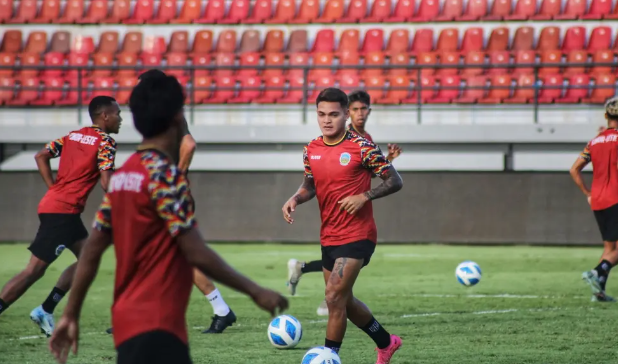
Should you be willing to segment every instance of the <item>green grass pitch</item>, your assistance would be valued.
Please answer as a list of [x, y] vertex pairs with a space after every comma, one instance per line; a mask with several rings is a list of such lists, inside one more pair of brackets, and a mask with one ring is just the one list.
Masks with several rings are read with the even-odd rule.
[[[618, 311], [616, 304], [590, 302], [590, 291], [580, 279], [581, 272], [592, 268], [598, 260], [602, 248], [480, 247], [437, 246], [378, 246], [370, 265], [362, 271], [354, 293], [369, 305], [377, 318], [389, 331], [402, 337], [404, 345], [391, 364], [512, 363], [618, 363], [615, 333]], [[313, 273], [301, 278], [296, 297], [291, 297], [289, 313], [301, 321], [304, 332], [302, 341], [296, 349], [285, 351], [270, 346], [266, 333], [269, 316], [255, 307], [250, 300], [223, 287], [222, 294], [238, 316], [238, 323], [221, 335], [202, 335], [199, 329], [210, 324], [211, 307], [197, 289], [192, 296], [187, 316], [192, 356], [196, 364], [217, 363], [287, 364], [299, 363], [305, 351], [314, 346], [324, 345], [325, 319], [316, 315], [316, 308], [323, 298], [324, 285], [321, 275]], [[0, 316], [0, 363], [42, 364], [54, 363], [45, 340], [28, 318], [31, 309], [42, 303], [61, 271], [74, 259], [67, 251], [25, 296]], [[115, 353], [111, 337], [103, 332], [109, 327], [114, 273], [114, 256], [111, 248], [105, 258], [97, 279], [88, 295], [81, 322], [81, 341], [78, 357], [70, 357], [69, 363], [115, 363]], [[319, 257], [319, 246], [267, 245], [216, 245], [215, 249], [237, 268], [263, 285], [284, 292], [288, 258], [311, 260]], [[373, 364], [376, 358], [373, 342], [350, 323], [341, 351], [342, 364]], [[0, 285], [24, 267], [29, 255], [25, 245], [2, 245], [0, 249]], [[456, 282], [453, 269], [462, 260], [475, 260], [483, 270], [483, 279], [475, 288], [465, 288]], [[610, 276], [608, 294], [616, 293], [614, 279]], [[57, 321], [66, 303], [66, 297], [55, 312]]]

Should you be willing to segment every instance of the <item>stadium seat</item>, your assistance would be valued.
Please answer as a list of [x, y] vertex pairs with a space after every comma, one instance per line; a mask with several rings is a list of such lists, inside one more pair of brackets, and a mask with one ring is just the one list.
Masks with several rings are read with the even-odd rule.
[[91, 93], [86, 97], [81, 102], [86, 105], [90, 103], [93, 98], [99, 96], [110, 96], [114, 97], [116, 92], [114, 88], [114, 79], [109, 77], [107, 78], [98, 78], [93, 80], [93, 88]]
[[285, 41], [283, 31], [279, 30], [269, 30], [266, 35], [263, 46], [262, 52], [265, 56], [270, 53], [282, 53]]
[[443, 22], [451, 22], [459, 18], [463, 13], [464, 4], [463, 6], [463, 0], [445, 0], [441, 14], [434, 19], [434, 21]]
[[361, 54], [366, 54], [375, 52], [379, 52], [383, 51], [384, 47], [384, 33], [382, 29], [368, 29], [366, 33], [364, 38], [363, 43], [361, 50]]
[[176, 0], [164, 0], [159, 2], [158, 11], [154, 18], [147, 21], [147, 23], [152, 24], [165, 24], [170, 23], [173, 19], [177, 18], [176, 13], [177, 7]]
[[49, 106], [53, 105], [62, 99], [64, 86], [64, 79], [57, 77], [49, 77], [42, 80], [44, 85], [42, 93], [40, 98], [29, 103], [32, 105], [41, 106]]
[[[485, 65], [485, 54], [482, 52], [473, 51], [466, 54], [464, 60], [464, 64], [469, 65], [467, 66], [474, 65]], [[470, 78], [478, 78], [484, 73], [484, 69], [479, 67], [480, 68], [470, 68], [469, 67], [461, 69], [461, 77], [464, 81]], [[504, 53], [509, 54], [505, 51], [501, 51]]]
[[201, 5], [200, 0], [185, 0], [178, 16], [173, 18], [169, 20], [169, 23], [174, 24], [188, 24], [196, 22], [200, 18], [201, 12]]
[[308, 48], [308, 41], [307, 30], [303, 29], [299, 29], [291, 32], [286, 50], [286, 52], [289, 54], [307, 52]]
[[[13, 0], [0, 0], [0, 24], [4, 23], [11, 19], [13, 15], [13, 4], [14, 6]], [[1, 105], [1, 100], [0, 103]]]
[[334, 84], [334, 79], [332, 75], [323, 75], [315, 80], [315, 82], [312, 88], [313, 89], [310, 95], [307, 100], [307, 102], [314, 105], [320, 92], [324, 89], [330, 87]]
[[14, 96], [15, 82], [13, 78], [7, 77], [0, 77], [0, 105], [5, 105], [12, 100], [13, 100]]
[[581, 101], [585, 103], [599, 104], [603, 104], [610, 98], [614, 97], [616, 93], [616, 77], [612, 74], [603, 74], [595, 77], [595, 82], [591, 92], [590, 98], [585, 98]]
[[586, 34], [586, 28], [579, 26], [577, 27], [571, 27], [567, 29], [564, 37], [562, 45], [562, 49], [563, 53], [567, 54], [571, 51], [576, 50], [581, 50], [585, 48]]
[[573, 20], [577, 19], [581, 17], [585, 14], [586, 10], [587, 0], [566, 0], [566, 5], [562, 14], [554, 16], [554, 20]]
[[590, 79], [588, 75], [581, 74], [579, 75], [575, 75], [570, 77], [569, 81], [569, 85], [566, 89], [566, 93], [564, 97], [558, 98], [554, 101], [557, 103], [579, 103], [582, 99], [587, 97], [588, 95], [590, 84]]
[[[423, 66], [435, 66], [437, 63], [437, 58], [435, 53], [431, 52], [424, 53], [419, 53], [416, 59], [416, 65]], [[424, 76], [433, 76], [435, 72], [435, 68], [431, 68], [427, 67], [428, 68], [421, 68], [420, 73], [421, 77]], [[411, 79], [416, 80], [418, 77], [418, 70], [412, 70]]]
[[[371, 66], [375, 67], [377, 66], [381, 66], [385, 64], [385, 58], [383, 52], [373, 52], [366, 55], [364, 63], [365, 66]], [[369, 78], [375, 77], [382, 76], [384, 70], [380, 68], [367, 68], [362, 70], [361, 75], [361, 79], [365, 80]]]
[[251, 76], [249, 77], [245, 77], [240, 79], [240, 90], [237, 96], [229, 99], [227, 103], [236, 104], [245, 104], [250, 103], [254, 100], [259, 97], [261, 93], [260, 89], [262, 81], [260, 77], [256, 76]]
[[303, 99], [305, 83], [304, 81], [304, 77], [300, 76], [294, 76], [292, 77], [288, 77], [289, 84], [288, 89], [285, 96], [277, 101], [277, 103], [288, 104], [295, 104], [300, 103]]
[[194, 67], [200, 67], [194, 70], [194, 77], [203, 77], [212, 75], [210, 69], [203, 68], [210, 66], [212, 61], [211, 55], [207, 54], [197, 54], [192, 56], [192, 63]]
[[[401, 54], [394, 55], [390, 57], [390, 65], [393, 66], [397, 65], [406, 66], [410, 65], [410, 60], [409, 56], [405, 53], [399, 53]], [[408, 68], [390, 68], [388, 71], [389, 78], [400, 76], [408, 75]]]
[[459, 30], [456, 28], [444, 28], [441, 32], [438, 38], [436, 49], [437, 52], [454, 52], [458, 51], [459, 35]]
[[211, 94], [212, 80], [209, 76], [201, 76], [199, 77], [195, 77], [193, 85], [193, 102], [197, 104], [202, 104], [204, 100], [210, 98]]
[[131, 4], [130, 0], [114, 0], [113, 3], [111, 12], [109, 17], [102, 22], [110, 24], [116, 24], [121, 23], [130, 18], [131, 12]]
[[352, 91], [357, 90], [360, 86], [360, 80], [358, 76], [347, 75], [339, 79], [339, 88], [345, 92], [348, 93]]
[[19, 30], [8, 30], [4, 32], [2, 42], [0, 46], [0, 52], [11, 53], [19, 53], [22, 48], [22, 32]]
[[398, 0], [393, 11], [392, 15], [384, 20], [384, 22], [397, 23], [402, 23], [414, 17], [415, 1], [411, 0]]
[[242, 22], [248, 18], [250, 13], [250, 6], [251, 8], [250, 0], [235, 0], [231, 2], [228, 14], [225, 18], [219, 21], [220, 24], [237, 24]]
[[403, 53], [407, 53], [409, 48], [410, 40], [410, 35], [408, 29], [394, 29], [390, 34], [389, 40], [388, 40], [385, 52], [388, 56], [398, 55]]
[[157, 55], [161, 55], [165, 53], [167, 49], [167, 45], [164, 37], [156, 36], [147, 36], [144, 41], [144, 42], [141, 54], [142, 56]]
[[295, 18], [296, 10], [295, 0], [279, 0], [276, 7], [274, 16], [267, 19], [264, 22], [268, 24], [283, 24], [287, 23], [291, 21]]
[[119, 36], [118, 32], [114, 31], [105, 31], [100, 34], [98, 45], [95, 53], [100, 53], [109, 54], [113, 55], [117, 53], [119, 44]]
[[191, 56], [208, 54], [212, 52], [213, 46], [213, 34], [211, 30], [201, 30], [196, 33], [193, 42], [192, 49], [190, 53]]
[[567, 56], [567, 66], [563, 73], [565, 77], [570, 77], [572, 76], [586, 73], [586, 66], [569, 66], [569, 64], [583, 64], [587, 63], [588, 59], [588, 53], [583, 50], [576, 50], [570, 52]]
[[239, 52], [240, 54], [247, 53], [258, 53], [261, 51], [260, 46], [261, 48], [260, 41], [260, 35], [259, 31], [255, 30], [245, 30], [241, 37]]
[[40, 80], [37, 78], [23, 78], [19, 81], [20, 85], [14, 98], [6, 102], [8, 105], [17, 106], [25, 106], [38, 99], [39, 95], [40, 84]]
[[154, 15], [154, 0], [137, 0], [134, 7], [133, 11], [130, 17], [121, 21], [125, 24], [143, 24], [152, 19]]
[[76, 21], [77, 23], [82, 24], [98, 24], [104, 22], [108, 15], [108, 0], [91, 0], [90, 4], [86, 13], [85, 17]]
[[11, 18], [6, 21], [8, 23], [15, 24], [19, 24], [28, 23], [36, 19], [37, 11], [37, 0], [22, 0], [17, 2], [18, 4], [17, 13], [16, 11], [15, 17]]
[[138, 75], [143, 73], [152, 68], [159, 68], [162, 63], [162, 55], [160, 54], [144, 54], [141, 58], [141, 67], [139, 68]]
[[409, 94], [410, 80], [407, 76], [403, 75], [392, 77], [389, 80], [389, 86], [388, 84], [386, 95], [382, 98], [376, 100], [375, 103], [380, 104], [393, 104], [397, 105], [401, 103], [401, 101], [407, 98]]
[[[274, 67], [284, 67], [285, 58], [282, 53], [266, 53], [264, 65]], [[262, 72], [262, 77], [267, 81], [270, 77], [283, 76], [283, 68], [274, 68], [272, 69], [264, 69]]]
[[225, 17], [225, 13], [226, 9], [224, 0], [208, 0], [205, 9], [203, 16], [198, 18], [194, 20], [194, 23], [199, 24], [214, 24], [222, 21]]
[[[334, 31], [331, 29], [321, 29], [316, 34], [312, 49], [311, 48], [311, 53], [333, 52], [334, 48]], [[348, 32], [345, 32], [341, 35], [345, 34]]]
[[[215, 62], [216, 69], [214, 70], [213, 75], [215, 78], [230, 77], [233, 75], [234, 71], [233, 69], [229, 67], [234, 66], [235, 60], [235, 53], [220, 53], [216, 55]], [[223, 68], [227, 67], [229, 68]]]
[[[359, 51], [360, 43], [360, 35], [358, 29], [349, 29], [342, 32], [337, 51], [338, 54], [347, 53], [356, 53]], [[324, 42], [324, 52], [328, 52], [326, 45], [326, 42]]]
[[504, 99], [503, 102], [509, 104], [515, 103], [518, 104], [524, 104], [530, 102], [535, 96], [535, 76], [531, 74], [523, 74], [518, 76], [514, 92], [512, 97]]
[[[187, 65], [187, 53], [169, 53], [165, 56], [166, 62], [166, 67], [183, 67]], [[174, 76], [182, 83], [186, 83], [188, 76], [186, 69], [166, 69], [166, 73], [169, 75]]]
[[546, 27], [542, 29], [540, 36], [538, 40], [536, 50], [539, 52], [557, 50], [559, 49], [559, 45], [560, 33], [559, 28], [554, 26], [549, 26], [551, 27]]
[[[339, 66], [358, 66], [360, 63], [360, 55], [356, 52], [344, 52], [339, 55]], [[337, 72], [336, 77], [339, 79], [349, 76], [358, 76], [358, 69], [352, 68], [340, 68]]]
[[517, 0], [515, 8], [512, 14], [504, 16], [504, 21], [518, 21], [527, 20], [536, 14], [536, 4], [537, 6], [536, 0]]
[[[40, 54], [36, 53], [25, 53], [20, 55], [21, 62], [21, 66], [34, 67], [40, 67], [41, 59]], [[22, 68], [16, 77], [21, 78], [26, 78], [37, 77], [39, 74], [39, 69], [24, 69]]]
[[117, 77], [119, 78], [123, 77], [128, 78], [133, 78], [137, 77], [137, 54], [127, 53], [120, 53], [117, 58], [117, 64], [119, 67], [123, 67], [123, 69], [119, 69], [117, 73]]
[[3, 67], [8, 67], [6, 68], [0, 68], [0, 78], [4, 78], [11, 77], [13, 76], [14, 70], [11, 68], [7, 68], [15, 66], [16, 62], [16, 55], [12, 53], [0, 53], [0, 66]]
[[251, 14], [248, 18], [242, 19], [241, 22], [247, 24], [257, 24], [262, 23], [267, 20], [271, 18], [272, 14], [272, 0], [256, 0], [253, 4], [253, 10]]
[[559, 99], [562, 95], [563, 85], [563, 75], [552, 75], [542, 78], [542, 86], [540, 87], [540, 91], [538, 99], [538, 103], [545, 104], [553, 103], [555, 99]]
[[294, 24], [306, 24], [314, 22], [319, 18], [320, 12], [320, 4], [318, 0], [302, 0], [299, 11], [295, 18], [287, 22]]
[[611, 45], [611, 28], [606, 26], [600, 26], [593, 29], [589, 39], [587, 49], [590, 54], [593, 54], [597, 51], [602, 50], [606, 50], [610, 49]]
[[168, 46], [167, 53], [187, 53], [189, 46], [188, 31], [176, 31], [171, 34], [170, 41]]
[[262, 94], [253, 101], [261, 104], [272, 104], [283, 97], [284, 94], [285, 80], [282, 76], [272, 76], [274, 77], [264, 78], [265, 88]]
[[65, 3], [65, 7], [64, 11], [63, 16], [56, 20], [54, 20], [55, 23], [66, 24], [72, 24], [78, 22], [83, 19], [84, 15], [84, 0], [69, 0]]
[[521, 51], [529, 51], [533, 49], [534, 41], [534, 28], [528, 26], [520, 27], [516, 30], [512, 44], [511, 48], [511, 52], [515, 55]]
[[383, 98], [384, 96], [385, 79], [381, 76], [373, 76], [371, 77], [364, 78], [364, 87], [365, 91], [369, 94], [372, 100], [378, 100]]
[[42, 4], [38, 15], [35, 19], [31, 20], [31, 23], [35, 23], [39, 24], [50, 23], [59, 19], [60, 17], [60, 9], [61, 3], [57, 0], [51, 0], [49, 1], [44, 1]]
[[92, 37], [77, 35], [73, 40], [71, 49], [71, 53], [90, 54], [94, 53], [95, 49], [94, 41]]
[[[307, 53], [296, 53], [290, 55], [288, 62], [289, 66], [305, 66], [309, 64], [309, 57]], [[299, 77], [304, 77], [304, 69], [291, 69], [287, 71], [287, 76], [289, 79]]]
[[542, 53], [541, 52], [540, 61], [541, 64], [555, 64], [552, 66], [544, 66], [539, 68], [538, 72], [539, 76], [545, 76], [552, 75], [560, 73], [560, 66], [558, 65], [562, 63], [562, 52], [555, 50], [552, 51], [546, 51]]
[[120, 53], [138, 54], [142, 52], [143, 34], [138, 31], [132, 31], [125, 33], [122, 46]]
[[117, 77], [116, 80], [118, 85], [118, 89], [116, 95], [116, 100], [120, 105], [124, 105], [128, 104], [128, 101], [132, 90], [137, 83], [137, 77]]
[[89, 61], [89, 53], [70, 53], [68, 57], [68, 66], [75, 67], [82, 67], [81, 72], [74, 68], [67, 70], [65, 78], [70, 79], [81, 77], [84, 78], [88, 77], [88, 71], [87, 69]]
[[27, 41], [22, 53], [33, 53], [42, 54], [46, 52], [47, 46], [47, 33], [40, 31], [34, 31], [29, 33]]
[[438, 68], [435, 74], [435, 78], [440, 81], [443, 77], [455, 75], [459, 74], [459, 70], [456, 66], [459, 66], [460, 56], [458, 52], [444, 52], [439, 55], [439, 66], [455, 66], [451, 68]]
[[[333, 66], [333, 57], [332, 53], [317, 53], [313, 55], [313, 66]], [[309, 81], [315, 81], [323, 77], [332, 75], [332, 70], [330, 69], [316, 68], [312, 68], [308, 74]]]
[[378, 23], [382, 22], [386, 19], [391, 15], [391, 9], [392, 5], [390, 0], [374, 0], [372, 4], [370, 16], [363, 18], [359, 19], [361, 23]]
[[239, 65], [243, 67], [249, 67], [247, 68], [238, 70], [236, 76], [238, 79], [242, 79], [246, 77], [252, 77], [258, 75], [258, 70], [257, 68], [260, 64], [260, 54], [256, 52], [247, 52], [240, 55], [240, 60]]
[[617, 3], [614, 9], [611, 13], [604, 16], [603, 18], [606, 19], [618, 19], [618, 3]]
[[343, 0], [327, 0], [324, 7], [322, 14], [315, 22], [318, 23], [332, 23], [339, 19], [341, 19], [344, 15], [345, 5]]
[[465, 13], [460, 17], [456, 20], [463, 21], [476, 21], [483, 17], [487, 15], [487, 0], [468, 0], [467, 7]]
[[71, 34], [67, 31], [57, 31], [52, 34], [49, 49], [50, 52], [56, 52], [60, 53], [65, 54], [69, 53], [70, 49]]
[[511, 14], [512, 4], [511, 0], [493, 0], [491, 9], [490, 13], [482, 18], [483, 20], [490, 21], [500, 21], [505, 19]]
[[440, 10], [440, 4], [438, 0], [421, 0], [417, 13], [408, 21], [415, 22], [428, 22], [433, 20], [437, 18]]
[[486, 49], [485, 50], [489, 53], [497, 51], [501, 51], [500, 52], [508, 50], [509, 44], [509, 29], [505, 27], [500, 27], [492, 30], [491, 34], [487, 43]]
[[427, 103], [431, 104], [442, 103], [450, 103], [459, 96], [461, 85], [461, 81], [459, 76], [455, 75], [448, 75], [450, 76], [440, 77], [440, 87], [437, 93], [434, 97], [428, 99]]
[[560, 15], [561, 7], [561, 0], [542, 0], [540, 9], [538, 13], [530, 17], [531, 20], [546, 20], [544, 21], [550, 20], [556, 16]]
[[211, 97], [206, 99], [202, 100], [203, 103], [208, 104], [220, 104], [227, 103], [230, 99], [234, 97], [235, 89], [235, 81], [233, 77], [229, 77], [220, 77], [216, 78], [215, 83], [215, 87], [214, 92]]
[[45, 68], [40, 76], [45, 77], [57, 77], [62, 76], [64, 71], [58, 68], [52, 69], [47, 69], [47, 67], [59, 67], [64, 66], [64, 54], [57, 52], [49, 52], [44, 55]]
[[[536, 56], [535, 51], [529, 50], [527, 51], [520, 51], [516, 54], [515, 61], [515, 65], [521, 65], [536, 64]], [[534, 67], [515, 67], [512, 74], [516, 76], [528, 74], [534, 74]]]
[[[429, 99], [433, 98], [436, 90], [436, 86], [434, 77], [430, 76], [422, 76], [420, 80], [415, 83], [413, 90], [410, 95], [410, 97], [402, 101], [403, 104], [409, 104], [426, 103]], [[421, 89], [419, 93], [419, 88]]]
[[485, 97], [487, 79], [483, 76], [468, 77], [466, 81], [466, 86], [464, 87], [462, 96], [453, 100], [453, 103], [464, 104], [472, 104], [477, 103], [478, 100]]
[[504, 67], [496, 67], [488, 68], [486, 74], [489, 76], [493, 76], [503, 74], [508, 72], [508, 68], [507, 68], [510, 64], [510, 55], [506, 50], [501, 52], [494, 52], [489, 55], [490, 60], [489, 64], [492, 66], [504, 65]]
[[337, 23], [355, 23], [367, 16], [367, 0], [351, 0], [348, 5], [347, 13], [344, 17], [336, 20]]
[[114, 58], [112, 54], [104, 53], [97, 53], [93, 55], [93, 65], [96, 67], [111, 67], [106, 69], [98, 68], [94, 68], [90, 76], [92, 80], [93, 79], [99, 77], [109, 77], [112, 75], [112, 71], [111, 66], [113, 65]]
[[237, 34], [235, 30], [224, 30], [219, 33], [219, 35], [215, 51], [217, 53], [235, 53], [236, 51], [237, 38]]
[[500, 103], [505, 99], [506, 99], [510, 96], [512, 79], [510, 75], [503, 75], [496, 75], [492, 76], [491, 81], [491, 85], [487, 96], [478, 100], [478, 103], [485, 104], [496, 104]]
[[415, 56], [420, 53], [425, 53], [433, 51], [433, 44], [434, 34], [433, 29], [418, 29], [415, 34], [411, 45], [410, 52], [410, 56]]
[[471, 51], [481, 51], [484, 49], [483, 44], [484, 44], [483, 29], [479, 27], [475, 27], [471, 28], [466, 28], [461, 45], [460, 50], [463, 55]]
[[[614, 57], [614, 53], [610, 50], [600, 50], [595, 52], [592, 59], [592, 63], [600, 63], [611, 64], [611, 65], [615, 64]], [[595, 66], [591, 68], [590, 73], [593, 77], [599, 75], [612, 74], [612, 66]]]

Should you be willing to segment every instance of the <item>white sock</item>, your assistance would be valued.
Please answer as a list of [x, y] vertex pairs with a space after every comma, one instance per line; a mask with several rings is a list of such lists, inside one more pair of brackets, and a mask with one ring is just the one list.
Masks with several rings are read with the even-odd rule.
[[220, 316], [226, 316], [230, 311], [229, 307], [224, 300], [218, 289], [216, 289], [206, 296], [212, 306], [214, 314]]

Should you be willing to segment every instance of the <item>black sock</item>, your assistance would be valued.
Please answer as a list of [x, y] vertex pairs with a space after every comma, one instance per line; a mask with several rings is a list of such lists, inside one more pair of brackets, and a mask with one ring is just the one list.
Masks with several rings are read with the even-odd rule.
[[599, 277], [599, 280], [601, 284], [601, 288], [605, 291], [605, 288], [609, 273], [612, 267], [612, 265], [609, 261], [605, 260], [604, 260], [593, 270], [596, 270]]
[[4, 312], [9, 306], [10, 305], [6, 303], [6, 302], [1, 299], [0, 300], [0, 314]]
[[373, 316], [367, 325], [366, 323], [365, 327], [360, 327], [365, 333], [371, 337], [371, 338], [376, 344], [379, 349], [383, 349], [389, 346], [391, 341], [390, 335]]
[[43, 310], [47, 313], [52, 314], [57, 305], [64, 296], [65, 296], [66, 292], [56, 287], [54, 287], [54, 288], [49, 295], [45, 301], [42, 305]]
[[322, 272], [322, 262], [321, 260], [317, 260], [306, 263], [308, 262], [303, 263], [302, 268], [301, 266], [301, 271], [303, 274], [313, 272]]
[[329, 340], [330, 339], [325, 339], [325, 347], [326, 347], [331, 349], [337, 353], [339, 353], [342, 343]]

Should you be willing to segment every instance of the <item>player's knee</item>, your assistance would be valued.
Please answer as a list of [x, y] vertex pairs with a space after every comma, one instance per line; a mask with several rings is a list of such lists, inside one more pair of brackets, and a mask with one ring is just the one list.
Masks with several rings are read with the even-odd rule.
[[47, 266], [40, 265], [36, 264], [38, 265], [29, 265], [23, 272], [27, 279], [31, 281], [35, 281], [43, 277], [46, 271], [47, 267]]
[[338, 309], [345, 309], [348, 300], [345, 294], [339, 290], [333, 287], [326, 287], [325, 298], [330, 311], [331, 308]]

